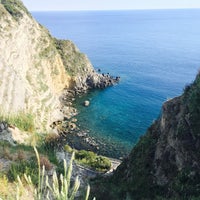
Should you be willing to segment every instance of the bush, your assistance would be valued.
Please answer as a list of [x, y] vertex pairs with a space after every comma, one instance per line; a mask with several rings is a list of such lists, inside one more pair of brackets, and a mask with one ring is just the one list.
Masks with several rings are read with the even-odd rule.
[[64, 148], [66, 152], [71, 153], [73, 152], [73, 150], [69, 145], [65, 145]]
[[110, 169], [111, 165], [111, 163], [109, 159], [105, 157], [99, 156], [97, 156], [93, 163], [91, 163], [94, 168], [99, 171], [108, 171]]
[[82, 159], [90, 160], [94, 160], [95, 159], [97, 155], [93, 152], [84, 150], [79, 150], [81, 151], [77, 151], [75, 155], [75, 158], [78, 160], [84, 160]]
[[109, 170], [111, 167], [111, 163], [109, 159], [105, 157], [101, 156], [99, 156], [93, 152], [89, 151], [81, 150], [75, 152], [75, 160], [79, 161], [77, 162], [79, 163], [90, 167], [96, 170], [101, 172], [105, 172]]

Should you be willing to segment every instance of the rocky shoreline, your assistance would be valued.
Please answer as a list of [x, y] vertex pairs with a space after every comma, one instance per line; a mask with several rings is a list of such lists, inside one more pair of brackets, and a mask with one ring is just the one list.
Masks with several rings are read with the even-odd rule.
[[[92, 151], [96, 153], [102, 153], [101, 149], [104, 149], [106, 145], [102, 142], [95, 139], [95, 138], [91, 137], [88, 130], [82, 130], [77, 121], [76, 116], [78, 112], [74, 105], [74, 102], [77, 98], [91, 90], [96, 89], [102, 89], [111, 86], [118, 83], [120, 79], [119, 77], [113, 77], [108, 74], [99, 74], [96, 72], [94, 72], [93, 76], [88, 76], [87, 81], [87, 86], [78, 88], [77, 87], [70, 89], [64, 89], [59, 99], [61, 105], [59, 109], [62, 115], [58, 120], [53, 122], [50, 126], [52, 130], [52, 132], [60, 136], [58, 147], [61, 147], [67, 143], [69, 145], [73, 148], [80, 150], [83, 149]], [[6, 140], [13, 144], [19, 142], [26, 143], [27, 137], [26, 133], [18, 130], [17, 127], [7, 127], [12, 125], [2, 122], [0, 124], [0, 140]], [[23, 141], [19, 140], [15, 135], [23, 135]], [[90, 102], [82, 102], [84, 106], [89, 106]], [[83, 86], [86, 83], [82, 83]], [[2, 134], [5, 132], [7, 134]], [[6, 135], [6, 137], [3, 136]]]
[[[91, 137], [88, 130], [81, 130], [81, 127], [79, 127], [78, 122], [76, 118], [76, 116], [78, 113], [77, 109], [74, 106], [74, 102], [76, 99], [89, 91], [97, 89], [103, 89], [107, 87], [112, 86], [116, 84], [120, 81], [120, 77], [114, 77], [109, 75], [109, 73], [105, 74], [104, 73], [100, 74], [94, 71], [95, 72], [87, 77], [87, 81], [82, 83], [80, 87], [77, 87], [77, 86], [72, 89], [65, 89], [60, 97], [61, 109], [60, 111], [63, 113], [64, 117], [65, 118], [61, 121], [54, 122], [51, 126], [52, 129], [56, 129], [59, 135], [63, 138], [62, 141], [65, 142], [73, 148], [80, 150], [83, 149], [92, 151], [96, 153], [100, 153], [104, 152], [103, 149], [105, 149], [106, 144], [100, 141], [95, 140], [95, 138]], [[82, 102], [83, 107], [84, 106], [88, 107], [90, 103], [89, 101], [87, 102]], [[102, 153], [105, 154], [107, 153]]]

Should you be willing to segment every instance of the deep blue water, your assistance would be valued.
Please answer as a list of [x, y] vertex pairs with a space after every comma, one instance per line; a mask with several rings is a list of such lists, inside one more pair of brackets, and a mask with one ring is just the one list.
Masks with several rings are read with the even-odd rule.
[[[120, 84], [102, 91], [96, 91], [83, 97], [77, 102], [77, 106], [80, 113], [78, 116], [79, 123], [81, 128], [89, 130], [91, 136], [107, 143], [105, 149], [113, 146], [114, 151], [120, 155], [129, 152], [138, 139], [158, 116], [160, 112], [162, 103], [168, 99], [181, 94], [185, 85], [192, 82], [200, 66], [200, 9], [189, 10], [149, 10], [127, 11], [93, 11], [71, 12], [34, 12], [33, 15], [41, 24], [46, 26], [55, 37], [74, 41], [81, 51], [87, 54], [95, 68], [99, 68], [104, 72], [108, 72], [113, 75], [121, 76], [121, 80]], [[92, 102], [87, 109], [81, 105], [84, 99], [88, 99]]]

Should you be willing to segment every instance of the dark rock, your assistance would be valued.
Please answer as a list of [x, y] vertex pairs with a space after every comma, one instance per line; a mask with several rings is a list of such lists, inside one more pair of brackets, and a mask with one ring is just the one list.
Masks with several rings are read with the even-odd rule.
[[0, 123], [0, 132], [1, 132], [8, 129], [8, 123], [3, 121], [1, 122]]

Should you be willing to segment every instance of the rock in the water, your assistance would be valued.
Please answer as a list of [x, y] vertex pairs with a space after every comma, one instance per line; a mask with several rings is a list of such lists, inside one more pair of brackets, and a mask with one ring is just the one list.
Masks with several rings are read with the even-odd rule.
[[75, 123], [71, 123], [71, 121], [68, 125], [70, 129], [70, 130], [74, 130], [76, 128], [76, 124]]
[[86, 107], [88, 107], [90, 103], [87, 99], [86, 102], [85, 100], [83, 105]]

